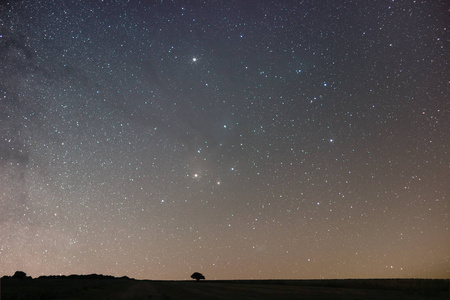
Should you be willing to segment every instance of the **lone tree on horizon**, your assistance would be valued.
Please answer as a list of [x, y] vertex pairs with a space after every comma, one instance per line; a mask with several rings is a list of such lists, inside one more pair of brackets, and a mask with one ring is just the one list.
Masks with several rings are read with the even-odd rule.
[[205, 280], [205, 279], [204, 275], [198, 272], [194, 272], [190, 277], [193, 279], [197, 280], [198, 281], [202, 279]]

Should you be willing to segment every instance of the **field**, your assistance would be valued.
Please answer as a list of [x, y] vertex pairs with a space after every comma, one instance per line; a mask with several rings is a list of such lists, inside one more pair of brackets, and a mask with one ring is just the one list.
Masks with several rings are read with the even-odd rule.
[[418, 299], [449, 299], [449, 280], [399, 279], [336, 280], [241, 280], [219, 281], [166, 281], [134, 280], [123, 278], [103, 278], [99, 277], [83, 278], [57, 278], [23, 279], [5, 278], [1, 279], [1, 300], [50, 299], [62, 299], [66, 300], [81, 299], [133, 299], [137, 300], [158, 299], [232, 299], [236, 300], [243, 299], [277, 300], [284, 299], [310, 299], [314, 300], [327, 299], [382, 299], [386, 300], [403, 299], [413, 300]]

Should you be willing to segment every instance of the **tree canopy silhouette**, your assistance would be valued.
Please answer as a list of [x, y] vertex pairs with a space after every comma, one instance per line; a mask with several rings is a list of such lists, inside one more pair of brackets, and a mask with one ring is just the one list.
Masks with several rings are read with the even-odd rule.
[[12, 278], [19, 279], [26, 279], [27, 277], [26, 273], [22, 271], [16, 271], [14, 275], [13, 274]]
[[198, 281], [202, 279], [204, 280], [205, 279], [204, 275], [198, 272], [194, 272], [190, 277], [193, 279], [197, 280]]

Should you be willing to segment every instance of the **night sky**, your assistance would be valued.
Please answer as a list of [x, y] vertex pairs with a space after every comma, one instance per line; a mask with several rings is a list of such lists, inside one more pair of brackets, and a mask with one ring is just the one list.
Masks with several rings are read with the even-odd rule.
[[202, 272], [207, 279], [402, 278], [450, 278], [450, 132], [449, 7], [446, 1], [399, 0], [269, 1], [111, 1], [0, 1], [0, 277], [21, 270], [32, 276], [94, 273], [148, 279], [187, 279], [195, 271]]

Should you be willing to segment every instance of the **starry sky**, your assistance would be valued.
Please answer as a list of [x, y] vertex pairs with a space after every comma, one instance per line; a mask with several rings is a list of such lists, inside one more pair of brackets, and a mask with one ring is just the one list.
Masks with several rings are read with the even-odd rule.
[[402, 0], [204, 1], [90, 1], [0, 1], [0, 277], [21, 269], [31, 276], [66, 274], [104, 274], [145, 279], [187, 279], [196, 270], [210, 279], [403, 278], [450, 278], [450, 133], [449, 8], [445, 1]]

